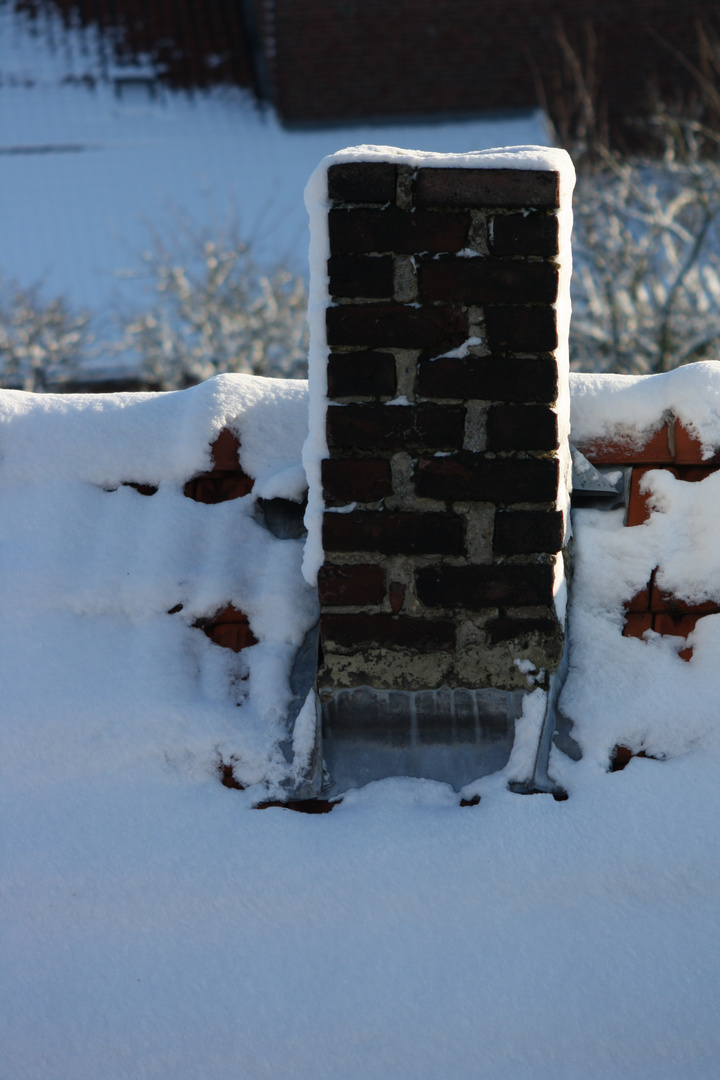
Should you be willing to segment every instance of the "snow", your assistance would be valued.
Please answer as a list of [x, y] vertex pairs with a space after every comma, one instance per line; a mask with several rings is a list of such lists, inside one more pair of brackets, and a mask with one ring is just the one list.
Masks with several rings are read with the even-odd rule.
[[[32, 756], [43, 774], [72, 746], [73, 772], [105, 770], [107, 758], [127, 763], [160, 753], [182, 762], [184, 771], [213, 774], [220, 754], [238, 759], [237, 774], [253, 781], [273, 776], [285, 767], [279, 750], [290, 693], [288, 675], [295, 652], [317, 616], [316, 597], [299, 576], [302, 542], [276, 539], [256, 518], [257, 499], [263, 492], [296, 489], [300, 450], [306, 431], [307, 390], [301, 382], [226, 375], [179, 393], [58, 396], [0, 392], [0, 575], [1, 677], [6, 714], [3, 745], [9, 754], [24, 743], [27, 716], [41, 716], [52, 702], [52, 713]], [[183, 496], [183, 482], [211, 467], [209, 445], [225, 425], [239, 434], [243, 467], [258, 483], [246, 497], [209, 507]], [[215, 646], [192, 623], [231, 603], [246, 613], [260, 644], [240, 656]], [[127, 485], [130, 481], [158, 485], [157, 493], [146, 497]], [[180, 603], [183, 613], [167, 614]]]
[[[616, 743], [662, 758], [686, 753], [698, 745], [707, 753], [717, 753], [718, 650], [720, 646], [720, 615], [704, 615], [687, 639], [647, 632], [644, 640], [621, 637], [625, 602], [646, 587], [654, 568], [659, 589], [694, 606], [709, 600], [720, 602], [720, 558], [717, 551], [720, 532], [720, 474], [714, 472], [699, 482], [685, 483], [666, 470], [652, 470], [644, 475], [641, 488], [650, 495], [651, 517], [642, 525], [629, 528], [623, 526], [623, 511], [576, 510], [572, 516], [575, 538], [572, 601], [570, 609], [571, 667], [560, 705], [575, 723], [586, 757], [605, 763]], [[570, 375], [573, 395], [572, 438], [580, 443], [606, 437], [641, 445], [644, 436], [674, 415], [699, 438], [708, 457], [720, 443], [720, 364], [705, 361], [654, 376]], [[694, 648], [689, 664], [677, 654], [688, 645]]]
[[[506, 786], [532, 756], [546, 699], [542, 691], [529, 693], [509, 765], [465, 789], [480, 805], [463, 807], [448, 785], [398, 778], [349, 792], [331, 813], [313, 816], [254, 805], [278, 789], [289, 768], [278, 749], [291, 655], [315, 614], [313, 594], [301, 580], [299, 542], [275, 540], [252, 518], [255, 494], [214, 507], [181, 496], [182, 480], [209, 465], [208, 444], [226, 422], [256, 451], [242, 462], [252, 472], [266, 450], [266, 483], [297, 468], [305, 427], [296, 427], [305, 384], [226, 376], [175, 394], [71, 397], [0, 394], [0, 689], [3, 705], [0, 752], [0, 886], [5, 923], [1, 958], [0, 1062], [8, 1080], [228, 1078], [439, 1080], [449, 1075], [555, 1080], [709, 1080], [720, 1066], [715, 997], [720, 960], [720, 836], [717, 821], [717, 615], [700, 621], [690, 664], [677, 659], [677, 642], [621, 638], [621, 602], [645, 581], [652, 561], [667, 550], [668, 584], [709, 582], [702, 595], [716, 595], [715, 499], [701, 499], [702, 486], [652, 476], [658, 510], [646, 526], [624, 529], [618, 513], [577, 512], [571, 670], [563, 701], [585, 756], [575, 763], [553, 749], [550, 772], [570, 798], [515, 795]], [[216, 647], [188, 623], [230, 597], [248, 612], [260, 644], [237, 656]], [[298, 771], [312, 753], [315, 695], [308, 695], [292, 739]], [[667, 755], [665, 760], [633, 759], [623, 772], [606, 771], [612, 740]], [[216, 767], [234, 758], [247, 791], [223, 788]], [[139, 477], [160, 484], [154, 497], [108, 485]], [[284, 417], [284, 441], [271, 414]]]
[[3, 977], [13, 988], [2, 1009], [4, 1075], [16, 1080], [147, 1077], [330, 1079], [334, 1077], [434, 1080], [457, 1073], [485, 1078], [675, 1080], [707, 1080], [718, 1071], [717, 1011], [719, 850], [715, 820], [717, 773], [712, 763], [698, 755], [665, 763], [635, 762], [615, 776], [587, 769], [569, 801], [517, 796], [487, 784], [481, 806], [461, 810], [447, 788], [427, 781], [389, 780], [352, 794], [329, 815], [311, 817], [277, 809], [250, 811], [246, 794], [227, 791], [214, 781], [189, 782], [169, 765], [139, 763], [74, 780], [26, 775], [26, 792], [14, 795], [5, 811], [5, 938]]
[[619, 438], [632, 446], [641, 446], [646, 441], [647, 435], [661, 426], [670, 411], [701, 441], [705, 457], [711, 456], [714, 448], [720, 446], [720, 363], [712, 360], [690, 364], [662, 374], [646, 376], [571, 373], [573, 439], [578, 445], [602, 438]]
[[[524, 697], [522, 715], [516, 722], [512, 750], [505, 772], [510, 782], [525, 782], [534, 775], [538, 748], [547, 705], [547, 692], [537, 687]], [[520, 668], [525, 673], [535, 668], [531, 664], [529, 668]], [[528, 676], [528, 684], [532, 685], [534, 680]]]

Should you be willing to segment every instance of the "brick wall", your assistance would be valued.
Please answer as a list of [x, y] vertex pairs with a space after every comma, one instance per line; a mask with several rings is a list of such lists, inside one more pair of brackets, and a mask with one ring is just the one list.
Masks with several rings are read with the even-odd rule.
[[493, 723], [497, 729], [498, 692], [507, 694], [511, 713], [527, 688], [527, 664], [547, 673], [557, 668], [563, 646], [563, 630], [553, 600], [565, 529], [564, 449], [568, 422], [557, 320], [560, 187], [559, 173], [546, 169], [418, 167], [390, 162], [362, 161], [331, 165], [328, 173], [329, 305], [326, 312], [328, 404], [326, 422], [328, 457], [322, 462], [324, 563], [319, 574], [322, 655], [317, 683], [331, 744], [345, 724], [377, 724], [397, 742], [417, 739], [409, 706], [372, 703], [372, 693], [346, 694], [355, 686], [378, 692], [445, 693], [426, 709], [432, 739], [451, 735], [447, 693], [491, 691]]

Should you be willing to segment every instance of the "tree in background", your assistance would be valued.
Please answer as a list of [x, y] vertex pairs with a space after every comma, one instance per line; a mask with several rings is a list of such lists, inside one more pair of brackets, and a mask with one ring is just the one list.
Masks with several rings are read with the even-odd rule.
[[85, 361], [128, 361], [142, 384], [169, 390], [190, 386], [220, 372], [242, 372], [275, 377], [304, 377], [307, 371], [307, 295], [304, 279], [280, 264], [266, 271], [255, 264], [249, 247], [235, 229], [224, 229], [217, 237], [177, 223], [168, 238], [154, 233], [150, 247], [141, 255], [142, 270], [129, 276], [148, 278], [151, 300], [147, 306], [117, 316], [117, 333], [106, 341], [93, 331], [90, 313], [73, 311], [64, 298], [43, 299], [39, 286], [24, 289], [12, 283], [0, 292], [0, 386], [41, 392], [82, 377]]
[[50, 379], [61, 377], [75, 369], [93, 340], [90, 315], [87, 311], [74, 312], [63, 298], [43, 300], [38, 286], [23, 288], [14, 282], [5, 283], [0, 281], [0, 386], [29, 391], [45, 391]]
[[647, 160], [623, 160], [608, 154], [603, 163], [579, 170], [575, 208], [573, 298], [573, 317], [571, 327], [571, 359], [575, 369], [626, 372], [640, 374], [664, 371], [698, 359], [720, 359], [720, 164], [693, 152], [685, 160], [672, 157], [660, 163]]
[[254, 263], [250, 248], [234, 228], [226, 229], [218, 236], [185, 227], [176, 230], [169, 240], [154, 233], [151, 247], [142, 254], [145, 276], [149, 277], [153, 300], [149, 307], [121, 320], [121, 347], [136, 355], [140, 371], [145, 378], [170, 390], [194, 384], [220, 372], [245, 372], [264, 376], [303, 377], [307, 370], [307, 296], [304, 279], [280, 264], [265, 272]]
[[669, 42], [662, 43], [691, 72], [698, 90], [693, 98], [670, 107], [658, 102], [650, 121], [643, 121], [645, 154], [624, 157], [609, 148], [602, 116], [598, 116], [591, 39], [582, 58], [575, 53], [560, 26], [556, 33], [575, 80], [573, 139], [566, 143], [578, 172], [574, 206], [574, 235], [573, 314], [570, 346], [572, 366], [577, 369], [640, 373], [660, 372], [699, 359], [720, 359], [720, 96], [720, 44], [705, 28], [698, 27], [698, 64], [677, 53]]

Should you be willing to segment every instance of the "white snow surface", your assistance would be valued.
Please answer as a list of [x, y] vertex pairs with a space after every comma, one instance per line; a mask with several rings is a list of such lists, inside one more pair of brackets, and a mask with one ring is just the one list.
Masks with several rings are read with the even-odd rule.
[[[4, 925], [1, 949], [0, 1072], [10, 1080], [167, 1080], [286, 1078], [290, 1080], [443, 1080], [450, 1075], [531, 1080], [710, 1080], [720, 1067], [716, 998], [720, 961], [720, 855], [717, 722], [709, 707], [716, 698], [717, 616], [702, 620], [690, 665], [678, 660], [674, 645], [621, 638], [621, 600], [641, 584], [670, 533], [670, 513], [688, 522], [668, 557], [666, 573], [689, 577], [682, 544], [703, 540], [697, 578], [717, 581], [711, 538], [716, 513], [693, 498], [707, 480], [679, 499], [667, 477], [657, 485], [658, 512], [647, 526], [624, 530], [616, 514], [576, 513], [576, 605], [588, 607], [571, 617], [574, 659], [565, 698], [586, 756], [576, 764], [554, 751], [550, 773], [570, 792], [568, 801], [509, 793], [506, 782], [532, 752], [545, 697], [530, 694], [508, 769], [468, 787], [483, 800], [463, 809], [449, 787], [429, 781], [395, 778], [348, 793], [329, 815], [252, 808], [285, 767], [277, 749], [291, 653], [315, 614], [313, 593], [301, 580], [299, 542], [274, 540], [251, 516], [254, 494], [217, 506], [198, 505], [180, 494], [183, 479], [209, 465], [208, 445], [223, 422], [257, 450], [242, 462], [251, 473], [266, 451], [266, 482], [298, 466], [303, 430], [295, 429], [305, 385], [229, 375], [177, 394], [71, 398], [4, 393], [0, 398], [0, 733], [0, 880]], [[247, 611], [260, 643], [237, 657], [214, 645], [188, 623], [229, 598]], [[665, 761], [635, 759], [620, 773], [606, 771], [609, 744], [634, 740], [669, 755]], [[246, 792], [223, 788], [216, 770], [219, 755], [237, 757]], [[299, 759], [310, 752], [314, 703], [308, 696], [293, 739]], [[103, 487], [138, 479], [160, 484], [156, 496]], [[270, 413], [284, 417], [284, 442]]]
[[[108, 758], [128, 764], [161, 753], [185, 771], [205, 775], [216, 770], [219, 756], [238, 758], [238, 773], [252, 782], [274, 777], [283, 766], [277, 743], [287, 735], [283, 720], [290, 696], [288, 676], [294, 653], [316, 617], [316, 598], [299, 576], [302, 542], [276, 539], [254, 516], [257, 498], [267, 491], [291, 493], [306, 430], [307, 392], [302, 382], [225, 374], [187, 391], [166, 394], [34, 395], [16, 391], [0, 391], [0, 676], [5, 721], [2, 741], [10, 758], [24, 744], [28, 720], [50, 712], [33, 755], [40, 775], [49, 775], [71, 746], [76, 775], [105, 770]], [[210, 444], [225, 425], [241, 438], [241, 464], [257, 481], [249, 496], [217, 505], [203, 505], [183, 496], [184, 481], [211, 468]], [[247, 614], [259, 644], [239, 655], [215, 645], [191, 623], [232, 603]], [[126, 484], [134, 482], [159, 486], [155, 495], [143, 495]], [[294, 498], [304, 496], [295, 481]], [[182, 613], [167, 614], [180, 603]]]
[[[642, 526], [623, 527], [623, 511], [576, 510], [573, 514], [574, 568], [570, 622], [571, 641], [570, 672], [561, 699], [561, 707], [572, 719], [586, 756], [601, 765], [618, 743], [660, 758], [689, 752], [695, 745], [715, 754], [720, 747], [717, 708], [720, 680], [717, 658], [720, 647], [720, 615], [703, 616], [687, 639], [647, 632], [643, 640], [621, 636], [624, 619], [623, 604], [646, 586], [655, 567], [657, 587], [664, 592], [692, 605], [709, 601], [720, 602], [720, 474], [714, 472], [698, 483], [678, 480], [668, 470], [656, 469], [646, 473], [641, 484], [650, 496], [651, 516]], [[637, 447], [672, 414], [699, 438], [707, 457], [720, 445], [720, 363], [704, 361], [654, 376], [572, 374], [572, 439], [580, 444], [600, 438], [619, 439]], [[677, 654], [688, 645], [694, 647], [691, 662], [684, 662]]]
[[579, 445], [603, 438], [619, 439], [635, 446], [642, 446], [649, 434], [658, 429], [672, 412], [701, 442], [705, 457], [709, 457], [720, 444], [720, 361], [704, 361], [690, 364], [662, 374], [638, 376], [614, 374], [570, 373], [572, 400], [572, 440]]

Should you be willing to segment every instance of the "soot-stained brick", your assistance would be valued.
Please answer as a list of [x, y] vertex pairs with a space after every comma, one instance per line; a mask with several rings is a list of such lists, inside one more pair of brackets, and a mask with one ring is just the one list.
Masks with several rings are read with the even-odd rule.
[[486, 307], [485, 313], [488, 344], [493, 351], [508, 351], [530, 353], [550, 352], [557, 347], [558, 341], [555, 309], [548, 307], [508, 306]]
[[375, 253], [413, 254], [420, 252], [457, 252], [466, 245], [471, 221], [470, 213], [435, 213], [427, 210], [411, 213], [392, 206], [382, 210], [331, 210], [329, 216], [329, 229], [330, 251], [332, 255]]
[[421, 397], [451, 398], [524, 403], [529, 402], [554, 402], [557, 397], [557, 367], [555, 361], [549, 358], [526, 359], [517, 357], [489, 358], [469, 356], [464, 358], [441, 358], [421, 361], [418, 366], [417, 391]]
[[480, 169], [420, 168], [417, 173], [415, 202], [418, 207], [451, 207], [458, 206], [474, 208], [488, 207], [554, 209], [559, 206], [559, 174], [555, 172], [512, 169]]
[[331, 201], [353, 203], [386, 203], [394, 200], [396, 187], [397, 167], [389, 163], [354, 162], [331, 165], [328, 171], [328, 194]]
[[493, 549], [497, 555], [511, 555], [537, 553], [552, 553], [560, 551], [562, 547], [564, 534], [563, 514], [560, 510], [546, 511], [496, 511], [495, 518]]
[[326, 551], [349, 552], [357, 551], [374, 552], [387, 555], [406, 554], [434, 554], [461, 555], [464, 550], [464, 523], [458, 516], [439, 513], [430, 513], [355, 511], [350, 513], [325, 513], [323, 521], [323, 547]]
[[381, 304], [345, 305], [328, 308], [326, 312], [327, 339], [330, 346], [354, 346], [442, 350], [454, 348], [462, 344], [467, 338], [467, 316], [448, 307], [435, 307], [423, 309], [396, 303]]
[[391, 256], [343, 256], [335, 255], [328, 260], [329, 288], [330, 295], [343, 298], [364, 298], [379, 299], [392, 297], [394, 288], [394, 264]]
[[526, 255], [553, 256], [559, 253], [558, 236], [558, 220], [556, 216], [533, 213], [525, 215], [521, 214], [510, 214], [497, 216], [492, 219], [490, 231], [491, 236], [490, 247], [491, 252], [496, 255]]
[[559, 465], [556, 458], [486, 458], [472, 454], [460, 454], [444, 457], [420, 458], [417, 463], [415, 485], [418, 495], [448, 501], [489, 501], [504, 504], [524, 502], [552, 502], [556, 499], [559, 474]]
[[406, 616], [346, 614], [323, 614], [320, 621], [321, 635], [325, 648], [332, 644], [351, 649], [358, 646], [407, 649], [422, 653], [453, 650], [455, 646], [455, 627], [452, 621], [415, 618]]
[[328, 394], [330, 398], [349, 397], [369, 397], [392, 396], [396, 393], [396, 370], [394, 357], [391, 353], [373, 352], [357, 352], [346, 354], [331, 354], [328, 361]]
[[343, 406], [329, 406], [327, 412], [327, 434], [329, 447], [340, 449], [402, 449], [415, 447], [444, 449], [462, 447], [464, 436], [465, 410], [458, 406], [418, 405], [420, 406], [352, 404]]
[[324, 496], [327, 501], [343, 505], [352, 502], [374, 502], [392, 495], [392, 478], [390, 461], [386, 459], [352, 459], [336, 458], [322, 460], [322, 479]]
[[458, 301], [471, 304], [534, 303], [553, 304], [557, 298], [558, 270], [554, 263], [472, 258], [456, 259], [423, 261], [418, 273], [420, 292], [423, 301]]
[[385, 571], [379, 565], [352, 564], [348, 565], [332, 565], [326, 563], [320, 570], [318, 576], [318, 585], [320, 604], [327, 606], [337, 606], [381, 604], [385, 596], [386, 580]]
[[471, 565], [463, 566], [440, 565], [426, 567], [416, 571], [416, 588], [418, 597], [423, 604], [436, 608], [464, 608], [468, 610], [479, 610], [496, 607], [549, 606], [553, 600], [553, 567], [543, 564], [505, 564], [490, 566]]
[[548, 451], [558, 447], [558, 427], [557, 414], [548, 407], [540, 405], [495, 405], [489, 409], [487, 417], [487, 449], [491, 451], [504, 451], [525, 450]]

